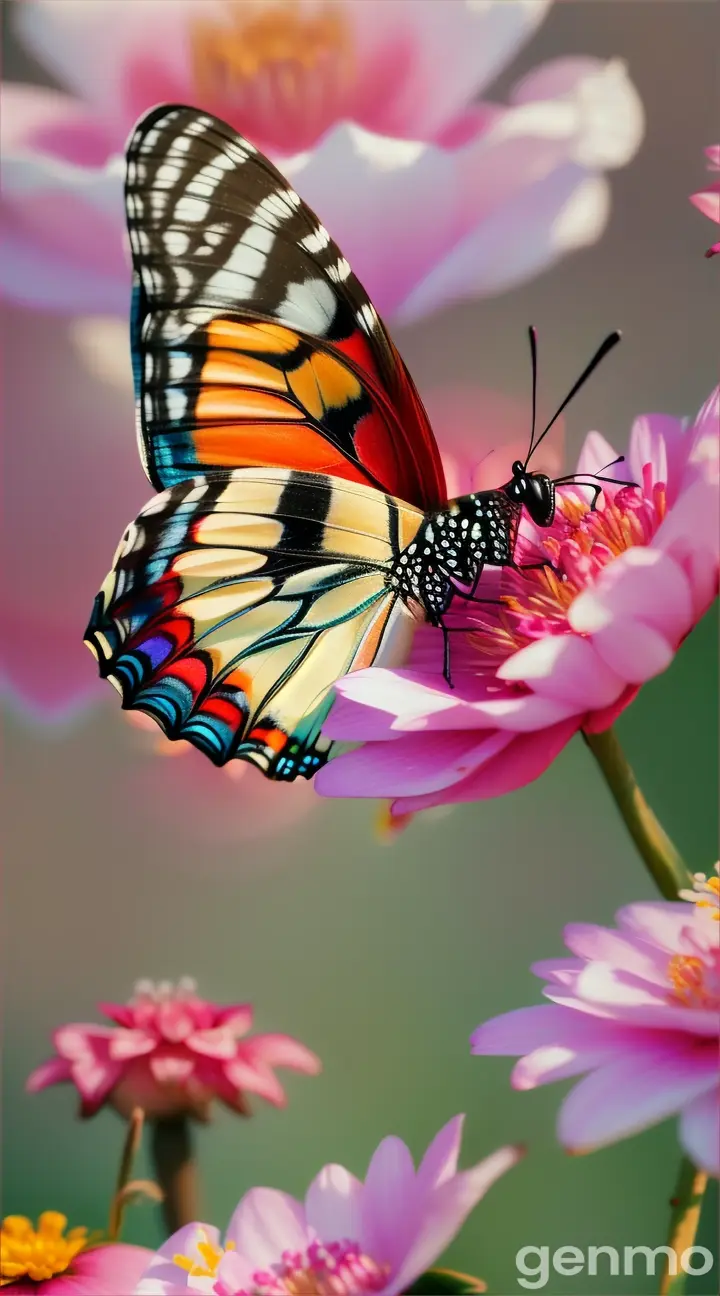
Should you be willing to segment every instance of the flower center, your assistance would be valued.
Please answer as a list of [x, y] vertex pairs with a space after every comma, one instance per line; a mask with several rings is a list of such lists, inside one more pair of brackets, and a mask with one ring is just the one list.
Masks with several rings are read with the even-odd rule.
[[201, 1228], [200, 1232], [202, 1240], [196, 1242], [196, 1247], [204, 1263], [200, 1263], [185, 1255], [177, 1253], [173, 1257], [173, 1263], [187, 1272], [190, 1277], [216, 1277], [220, 1262], [225, 1254], [234, 1249], [234, 1243], [229, 1242], [224, 1249], [210, 1242], [206, 1233]]
[[720, 952], [716, 952], [712, 964], [697, 955], [672, 955], [667, 967], [667, 977], [672, 988], [669, 998], [671, 1002], [695, 1009], [720, 1010]]
[[328, 1243], [314, 1242], [303, 1252], [284, 1252], [280, 1262], [267, 1271], [253, 1273], [251, 1290], [237, 1293], [237, 1296], [358, 1296], [362, 1293], [380, 1292], [386, 1285], [390, 1266], [380, 1266], [362, 1252], [358, 1244], [348, 1240]]
[[473, 617], [479, 628], [470, 638], [482, 654], [483, 662], [492, 672], [513, 653], [539, 638], [568, 632], [567, 613], [575, 598], [598, 577], [602, 569], [630, 547], [648, 545], [666, 512], [665, 486], [650, 481], [648, 465], [642, 492], [632, 487], [618, 490], [613, 499], [606, 497], [604, 506], [593, 512], [588, 503], [569, 493], [559, 493], [555, 521], [545, 533], [540, 532], [540, 547], [556, 568], [518, 571], [507, 569], [503, 576], [503, 606], [494, 614], [479, 607]]
[[190, 36], [193, 76], [199, 103], [220, 110], [255, 142], [276, 147], [280, 152], [296, 152], [311, 146], [334, 118], [341, 116], [338, 106], [340, 94], [345, 96], [352, 79], [352, 53], [346, 20], [336, 6], [326, 3], [307, 11], [294, 0], [280, 0], [276, 3], [258, 5], [249, 0], [228, 0], [224, 17], [202, 17], [191, 25]]
[[52, 1211], [47, 1211], [40, 1215], [36, 1231], [28, 1218], [21, 1216], [8, 1216], [3, 1220], [0, 1236], [0, 1287], [24, 1277], [40, 1282], [67, 1271], [73, 1260], [86, 1246], [88, 1239], [87, 1228], [78, 1227], [66, 1232], [68, 1222], [65, 1215]]
[[[680, 892], [681, 897], [696, 904], [699, 909], [707, 910], [710, 917], [720, 922], [720, 876], [708, 877], [702, 873], [696, 873], [693, 877], [693, 890], [688, 889]], [[716, 874], [720, 866], [716, 865]]]

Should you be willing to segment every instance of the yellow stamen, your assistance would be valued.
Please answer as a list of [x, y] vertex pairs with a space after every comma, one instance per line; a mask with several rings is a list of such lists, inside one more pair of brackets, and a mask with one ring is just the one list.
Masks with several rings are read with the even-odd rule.
[[700, 957], [676, 954], [672, 956], [668, 964], [667, 973], [672, 989], [670, 1000], [689, 1008], [714, 1009], [720, 1008], [720, 996], [714, 992], [709, 982], [709, 968]]
[[204, 1261], [204, 1265], [198, 1263], [190, 1257], [177, 1252], [173, 1257], [173, 1263], [193, 1277], [216, 1277], [220, 1262], [226, 1253], [235, 1249], [235, 1244], [229, 1240], [225, 1248], [219, 1247], [210, 1241], [205, 1230], [200, 1229], [201, 1240], [196, 1243], [197, 1249]]
[[26, 1276], [34, 1281], [43, 1281], [68, 1270], [73, 1260], [88, 1244], [88, 1230], [84, 1227], [77, 1227], [67, 1231], [67, 1217], [58, 1212], [46, 1211], [39, 1217], [37, 1230], [26, 1216], [5, 1216], [0, 1233], [0, 1287]]
[[709, 910], [711, 918], [720, 921], [720, 876], [717, 876], [718, 865], [716, 865], [716, 876], [707, 877], [704, 873], [695, 873], [693, 879], [693, 888], [684, 890], [679, 893], [682, 899], [689, 900], [699, 908]]
[[267, 69], [274, 72], [286, 97], [291, 99], [296, 96], [301, 73], [311, 72], [328, 59], [341, 62], [347, 71], [349, 48], [347, 23], [335, 6], [327, 4], [309, 14], [292, 0], [281, 0], [277, 4], [259, 6], [245, 0], [229, 0], [224, 20], [202, 18], [191, 26], [191, 44], [195, 85], [200, 99], [234, 94]]

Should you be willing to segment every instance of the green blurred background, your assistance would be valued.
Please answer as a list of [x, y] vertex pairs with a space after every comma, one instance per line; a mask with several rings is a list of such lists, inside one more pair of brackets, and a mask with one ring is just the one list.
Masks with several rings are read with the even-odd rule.
[[[208, 831], [203, 785], [190, 797], [181, 761], [165, 761], [160, 808], [150, 814], [140, 794], [154, 757], [109, 699], [79, 720], [50, 730], [8, 714], [4, 773], [6, 1021], [3, 1210], [31, 1214], [53, 1207], [92, 1227], [103, 1227], [122, 1136], [120, 1120], [105, 1111], [87, 1125], [74, 1121], [74, 1094], [61, 1087], [32, 1098], [22, 1092], [27, 1073], [50, 1053], [49, 1034], [58, 1022], [96, 1020], [97, 999], [124, 1000], [138, 977], [197, 977], [201, 994], [220, 1001], [255, 1001], [258, 1029], [291, 1032], [321, 1054], [325, 1070], [318, 1080], [290, 1077], [285, 1113], [261, 1106], [247, 1123], [222, 1113], [197, 1135], [203, 1178], [204, 1217], [222, 1226], [243, 1191], [261, 1182], [299, 1195], [324, 1162], [340, 1161], [361, 1175], [380, 1137], [396, 1132], [419, 1154], [441, 1124], [458, 1111], [466, 1111], [465, 1164], [507, 1141], [527, 1142], [530, 1155], [480, 1204], [448, 1254], [447, 1263], [481, 1274], [500, 1296], [518, 1291], [514, 1255], [523, 1246], [662, 1244], [678, 1157], [674, 1122], [587, 1158], [568, 1158], [554, 1142], [554, 1119], [565, 1085], [522, 1094], [509, 1088], [510, 1060], [470, 1058], [467, 1037], [481, 1019], [538, 999], [539, 982], [526, 970], [533, 960], [562, 952], [561, 926], [571, 920], [610, 922], [619, 905], [654, 894], [588, 752], [577, 738], [539, 783], [509, 797], [418, 820], [390, 844], [379, 841], [372, 804], [323, 803], [279, 832], [247, 838], [239, 795], [236, 830]], [[712, 231], [686, 199], [703, 182], [703, 151], [717, 128], [717, 4], [584, 1], [558, 4], [492, 94], [544, 59], [571, 52], [625, 58], [648, 113], [647, 136], [634, 163], [611, 177], [614, 201], [610, 227], [600, 243], [502, 298], [458, 306], [395, 336], [421, 389], [471, 378], [525, 400], [528, 380], [523, 331], [531, 320], [541, 328], [544, 390], [559, 394], [604, 331], [619, 325], [625, 334], [621, 352], [574, 404], [568, 418], [569, 462], [590, 426], [622, 448], [633, 416], [648, 409], [693, 415], [716, 380], [712, 325], [717, 266], [702, 259]], [[646, 795], [693, 868], [708, 870], [716, 857], [717, 716], [717, 627], [711, 614], [687, 641], [669, 672], [645, 687], [617, 728]], [[652, 1293], [658, 1284], [639, 1273], [632, 1278], [549, 1278], [547, 1296]], [[153, 1245], [161, 1236], [153, 1207], [130, 1213], [125, 1238]], [[6, 46], [6, 76], [27, 79], [36, 72], [10, 38]], [[43, 322], [55, 355], [74, 362], [63, 322]], [[710, 1193], [699, 1242], [716, 1250], [715, 1195]], [[692, 1281], [689, 1290], [707, 1296], [718, 1287], [714, 1275]], [[8, 383], [26, 380], [13, 370], [9, 335]], [[100, 578], [109, 555], [97, 555]]]

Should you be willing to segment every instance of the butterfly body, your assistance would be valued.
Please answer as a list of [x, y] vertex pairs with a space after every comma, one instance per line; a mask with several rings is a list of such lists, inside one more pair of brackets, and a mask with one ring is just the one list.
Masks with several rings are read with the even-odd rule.
[[135, 127], [127, 148], [126, 209], [134, 278], [131, 333], [139, 448], [146, 473], [158, 493], [126, 530], [94, 605], [85, 640], [125, 706], [154, 716], [169, 738], [188, 740], [219, 765], [236, 758], [251, 762], [270, 778], [310, 777], [327, 758], [331, 742], [321, 734], [337, 679], [351, 670], [403, 658], [419, 616], [440, 627], [456, 593], [473, 596], [485, 564], [511, 564], [523, 503], [541, 525], [548, 507], [548, 480], [523, 470], [502, 488], [449, 501], [439, 451], [413, 381], [370, 301], [329, 234], [268, 159], [222, 121], [189, 107], [168, 105], [150, 111]]

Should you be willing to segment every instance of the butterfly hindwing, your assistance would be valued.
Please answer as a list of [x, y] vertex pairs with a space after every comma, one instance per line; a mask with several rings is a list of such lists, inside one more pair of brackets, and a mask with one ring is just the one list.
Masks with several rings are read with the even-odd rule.
[[99, 660], [101, 674], [116, 684], [125, 707], [138, 708], [155, 717], [169, 737], [189, 740], [219, 765], [234, 757], [249, 760], [272, 778], [310, 777], [326, 758], [330, 743], [319, 732], [330, 706], [330, 687], [341, 674], [371, 664], [410, 621], [409, 612], [387, 585], [388, 566], [417, 531], [422, 515], [369, 488], [321, 475], [274, 469], [242, 469], [181, 483], [154, 498], [124, 534], [113, 567], [98, 596], [85, 639]]
[[446, 494], [440, 459], [427, 417], [407, 371], [362, 287], [329, 234], [277, 170], [254, 146], [215, 118], [188, 107], [165, 107], [151, 111], [136, 127], [128, 147], [126, 201], [135, 279], [132, 333], [140, 441], [148, 475], [159, 489], [219, 468], [269, 466], [318, 472], [377, 487], [426, 510], [443, 506]]

